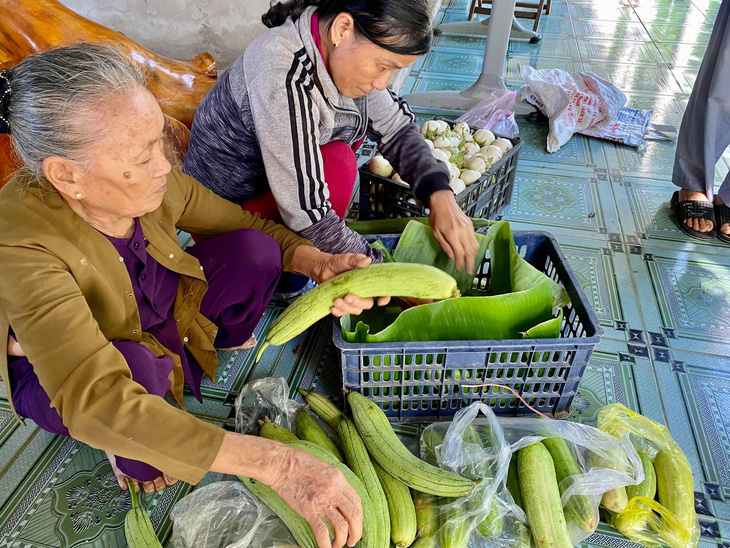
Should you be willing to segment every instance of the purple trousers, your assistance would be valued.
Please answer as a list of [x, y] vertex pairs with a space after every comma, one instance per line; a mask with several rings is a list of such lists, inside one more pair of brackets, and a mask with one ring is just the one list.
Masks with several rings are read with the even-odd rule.
[[[281, 273], [281, 250], [277, 242], [269, 236], [253, 229], [241, 229], [198, 243], [187, 251], [198, 259], [204, 269], [209, 286], [201, 304], [201, 313], [215, 323], [219, 329], [215, 342], [215, 347], [224, 348], [241, 345], [249, 339], [260, 319], [275, 289]], [[32, 366], [26, 358], [10, 358], [9, 369], [13, 403], [19, 414], [36, 422], [42, 429], [68, 437], [69, 432], [55, 409], [50, 406], [50, 399], [41, 386]], [[135, 381], [144, 387], [151, 394], [164, 397], [170, 382], [159, 383], [159, 370], [170, 371], [169, 356], [156, 357], [148, 348], [134, 341], [114, 340], [113, 344], [125, 358]], [[160, 471], [145, 463], [117, 456], [117, 465], [124, 474], [139, 481], [150, 481], [162, 476]], [[188, 361], [194, 359], [187, 352]], [[199, 367], [192, 362], [191, 367]]]

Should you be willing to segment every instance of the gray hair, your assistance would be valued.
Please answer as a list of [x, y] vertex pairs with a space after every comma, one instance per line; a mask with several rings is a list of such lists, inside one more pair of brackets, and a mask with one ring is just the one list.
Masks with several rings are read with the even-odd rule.
[[42, 163], [48, 156], [60, 156], [81, 165], [90, 166], [90, 149], [100, 134], [84, 123], [84, 119], [102, 102], [119, 92], [126, 92], [145, 85], [144, 75], [125, 53], [112, 44], [90, 43], [86, 42], [54, 49], [27, 57], [9, 72], [11, 92], [8, 119], [16, 152], [24, 164], [23, 172], [31, 179], [42, 180]]

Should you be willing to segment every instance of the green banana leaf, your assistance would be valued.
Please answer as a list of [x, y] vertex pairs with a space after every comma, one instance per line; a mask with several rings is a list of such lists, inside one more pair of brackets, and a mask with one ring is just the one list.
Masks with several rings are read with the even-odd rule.
[[486, 236], [490, 239], [489, 246], [491, 265], [491, 280], [486, 294], [495, 295], [524, 290], [544, 280], [548, 280], [553, 296], [553, 309], [554, 313], [570, 303], [570, 297], [562, 286], [531, 265], [523, 258], [518, 253], [509, 223], [505, 221], [500, 221], [490, 226]]
[[523, 339], [544, 338], [560, 338], [563, 316], [562, 308], [559, 312], [557, 317], [552, 318], [534, 326], [521, 334]]
[[390, 252], [380, 239], [378, 240], [370, 246], [374, 249], [380, 250], [384, 256], [384, 263], [391, 263], [395, 261]]
[[551, 320], [553, 299], [549, 284], [544, 280], [531, 288], [522, 291], [500, 295], [483, 297], [463, 297], [415, 307], [405, 310], [388, 326], [376, 333], [370, 333], [370, 327], [361, 320], [361, 316], [344, 316], [341, 320], [343, 337], [347, 342], [356, 343], [468, 340], [521, 339], [525, 332], [530, 333], [534, 327], [538, 335], [549, 332], [542, 324]]
[[[446, 272], [456, 279], [458, 288], [462, 295], [468, 295], [472, 288], [475, 275], [467, 274], [466, 269], [458, 271], [453, 260], [449, 258], [433, 235], [430, 228], [418, 222], [410, 222], [406, 227], [393, 252], [393, 257], [396, 262], [416, 263], [434, 266]], [[481, 265], [491, 241], [491, 237], [476, 233], [479, 248], [474, 267], [476, 273]]]
[[[403, 232], [410, 221], [415, 221], [430, 226], [429, 218], [425, 217], [413, 217], [409, 218], [378, 219], [362, 221], [352, 221], [346, 223], [347, 227], [356, 232], [363, 235], [388, 234], [398, 234]], [[491, 220], [476, 218], [470, 218], [475, 229], [488, 227], [497, 222]]]

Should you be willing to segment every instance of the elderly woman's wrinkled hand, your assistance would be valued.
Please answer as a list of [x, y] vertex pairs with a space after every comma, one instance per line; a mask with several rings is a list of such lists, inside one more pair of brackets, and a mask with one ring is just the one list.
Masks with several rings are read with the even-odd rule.
[[[320, 263], [319, 276], [322, 281], [326, 281], [342, 273], [359, 268], [367, 267], [371, 262], [370, 258], [360, 254], [353, 254], [329, 255]], [[341, 317], [348, 314], [359, 315], [365, 310], [372, 308], [375, 301], [371, 298], [362, 298], [351, 294], [339, 299], [336, 299], [330, 312], [336, 317]], [[390, 297], [385, 296], [378, 299], [378, 306], [384, 306], [390, 301]]]
[[[319, 548], [339, 548], [345, 545], [352, 547], [359, 541], [362, 535], [362, 527], [363, 513], [360, 499], [357, 493], [338, 469], [299, 449], [287, 448], [286, 453], [281, 453], [280, 466], [274, 482], [269, 486], [290, 505], [292, 509], [305, 518], [314, 531]], [[334, 538], [330, 544], [329, 532], [324, 520], [328, 521], [334, 532]]]
[[[312, 246], [299, 246], [295, 252], [293, 262], [297, 272], [308, 276], [318, 283], [322, 283], [331, 279], [340, 274], [356, 269], [365, 267], [371, 264], [371, 259], [365, 255], [352, 253], [336, 255], [322, 252]], [[355, 295], [348, 295], [334, 302], [330, 312], [335, 316], [339, 317], [349, 314], [358, 315], [374, 306], [375, 302], [372, 298], [362, 298]], [[390, 296], [384, 296], [379, 298], [377, 302], [379, 306], [385, 306], [390, 300]]]

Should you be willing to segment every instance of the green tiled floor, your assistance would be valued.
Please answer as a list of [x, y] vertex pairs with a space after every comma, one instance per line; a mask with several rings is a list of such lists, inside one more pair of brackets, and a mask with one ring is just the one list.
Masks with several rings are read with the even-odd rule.
[[[702, 526], [701, 548], [730, 548], [730, 295], [730, 252], [720, 242], [700, 243], [683, 237], [670, 217], [667, 203], [674, 188], [670, 181], [675, 145], [650, 141], [637, 150], [576, 136], [554, 154], [545, 153], [547, 126], [521, 123], [522, 148], [512, 204], [505, 216], [517, 230], [545, 230], [554, 233], [597, 314], [606, 335], [593, 354], [572, 409], [571, 419], [594, 425], [599, 408], [607, 403], [620, 402], [668, 426], [689, 457], [695, 474], [695, 499]], [[517, 90], [521, 84], [517, 65], [593, 71], [617, 83], [626, 93], [629, 105], [654, 111], [654, 121], [679, 125], [720, 0], [553, 0], [552, 14], [542, 18], [542, 43], [510, 42], [507, 66], [508, 86]], [[130, 500], [109, 480], [109, 466], [100, 452], [39, 430], [32, 422], [25, 428], [14, 423], [0, 383], [0, 548], [125, 547], [121, 521]], [[267, 351], [259, 364], [254, 364], [252, 352], [222, 353], [217, 383], [203, 382], [204, 403], [186, 397], [187, 408], [202, 419], [230, 427], [234, 422], [233, 401], [245, 383], [268, 375], [284, 376], [292, 387], [313, 387], [333, 395], [340, 389], [339, 357], [330, 341], [330, 324], [325, 320], [285, 346]], [[416, 64], [403, 92], [466, 88], [480, 72], [484, 38], [444, 34], [436, 39], [433, 51]], [[171, 532], [170, 509], [193, 487], [181, 484], [144, 499], [159, 537], [166, 542]], [[603, 524], [583, 547], [635, 547]], [[438, 21], [464, 20], [468, 0], [445, 0]], [[715, 169], [718, 183], [728, 172], [730, 155], [726, 155]], [[263, 331], [281, 310], [273, 306], [257, 328]], [[421, 120], [453, 111], [416, 111]], [[208, 474], [205, 483], [221, 479], [219, 475]]]

